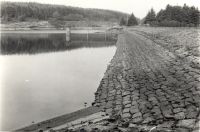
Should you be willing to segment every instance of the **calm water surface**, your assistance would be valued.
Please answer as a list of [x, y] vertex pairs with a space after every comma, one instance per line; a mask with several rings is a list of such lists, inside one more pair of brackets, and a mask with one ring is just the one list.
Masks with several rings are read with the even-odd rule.
[[108, 64], [115, 52], [115, 40], [107, 38], [107, 41], [105, 38], [101, 39], [102, 36], [95, 36], [91, 37], [91, 40], [85, 41], [83, 35], [78, 36], [74, 35], [74, 39], [69, 43], [65, 41], [65, 34], [25, 34], [2, 34], [1, 44], [0, 67], [1, 107], [1, 130], [11, 130], [31, 124], [32, 121], [36, 122], [48, 119], [53, 117], [71, 112], [79, 109], [84, 108], [84, 102], [87, 102], [89, 106], [94, 100], [94, 94], [102, 78]]

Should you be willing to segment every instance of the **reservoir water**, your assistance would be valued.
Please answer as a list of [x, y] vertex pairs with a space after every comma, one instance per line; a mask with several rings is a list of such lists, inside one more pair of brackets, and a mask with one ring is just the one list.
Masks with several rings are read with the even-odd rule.
[[12, 130], [41, 121], [77, 110], [85, 107], [84, 105], [85, 101], [89, 107], [94, 100], [94, 94], [107, 67], [115, 52], [116, 37], [110, 36], [105, 36], [101, 34], [92, 34], [87, 38], [85, 34], [77, 34], [71, 35], [71, 41], [67, 43], [65, 34], [50, 34], [46, 33], [40, 34], [14, 34], [10, 33], [8, 34], [1, 34], [0, 74], [0, 83], [1, 95], [0, 99], [1, 103], [0, 111], [1, 125], [1, 130]]

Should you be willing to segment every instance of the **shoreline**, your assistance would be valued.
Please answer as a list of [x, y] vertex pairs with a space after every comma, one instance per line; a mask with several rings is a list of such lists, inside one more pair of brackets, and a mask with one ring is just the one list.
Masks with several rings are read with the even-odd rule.
[[[46, 131], [52, 129], [61, 127], [67, 124], [67, 123], [72, 124], [74, 120], [74, 122], [75, 122], [80, 119], [85, 120], [90, 116], [97, 117], [93, 120], [102, 120], [107, 119], [110, 117], [104, 113], [102, 107], [99, 106], [94, 104], [94, 107], [93, 105], [86, 108], [85, 108], [72, 112], [62, 115], [49, 119], [39, 122], [26, 126], [13, 130], [16, 131], [21, 131], [19, 132], [31, 131], [37, 132], [40, 130]], [[44, 31], [42, 33], [65, 33], [65, 30], [52, 30], [52, 32]], [[71, 33], [80, 33], [80, 31], [81, 30], [77, 30], [73, 32], [73, 30]], [[103, 32], [89, 32], [92, 33], [105, 33]], [[31, 31], [33, 33], [41, 33], [41, 31], [39, 32]], [[26, 33], [29, 32], [29, 31], [25, 31], [22, 33]], [[112, 57], [109, 63], [110, 63], [113, 58], [114, 57]], [[85, 121], [87, 122], [90, 122], [91, 118], [90, 120]], [[116, 52], [116, 50], [114, 54], [113, 56], [115, 56]], [[8, 31], [7, 33], [13, 33]], [[99, 113], [101, 113], [101, 116], [99, 116]], [[19, 32], [21, 31], [16, 31], [16, 33]], [[88, 33], [86, 32], [81, 32], [82, 33]], [[107, 66], [106, 70], [108, 68]], [[116, 42], [117, 43], [118, 39]], [[105, 70], [105, 72], [104, 75], [106, 72]], [[96, 89], [97, 91], [97, 88]], [[95, 95], [94, 96], [95, 98]], [[73, 125], [72, 126], [73, 128]]]
[[[55, 33], [53, 34], [67, 33], [66, 30], [0, 30], [0, 33], [17, 33], [21, 34], [26, 33], [36, 33], [34, 34], [43, 33]], [[81, 33], [85, 34], [90, 33], [105, 33], [105, 30], [71, 30], [70, 33]]]
[[82, 109], [69, 113], [56, 117], [49, 119], [27, 126], [14, 130], [15, 131], [21, 131], [19, 132], [28, 131], [33, 131], [44, 130], [42, 131], [48, 130], [55, 127], [60, 126], [69, 122], [76, 120], [80, 118], [83, 118], [90, 115], [100, 112], [102, 110], [98, 107], [90, 106], [89, 107]]
[[[195, 88], [198, 84], [196, 80], [200, 72], [196, 68], [196, 66], [189, 57], [182, 56], [182, 52], [178, 52], [171, 47], [164, 47], [166, 42], [160, 37], [153, 34], [151, 28], [149, 35], [147, 30], [134, 28], [132, 29], [126, 29], [123, 33], [119, 34], [118, 39], [116, 44], [117, 48], [115, 53], [109, 64], [99, 85], [95, 94], [94, 106], [100, 107], [111, 119], [116, 121], [115, 128], [118, 129], [122, 127], [126, 130], [132, 128], [136, 131], [145, 130], [144, 132], [154, 129], [162, 131], [189, 131], [198, 130], [200, 121], [198, 111], [195, 110], [199, 101], [200, 96], [194, 88], [191, 92], [190, 88], [191, 86], [188, 81], [189, 81], [185, 75], [190, 76]], [[168, 36], [173, 33], [177, 35], [182, 32], [184, 37], [187, 32], [196, 33], [191, 31], [182, 31], [171, 29], [166, 32]], [[177, 89], [173, 87], [172, 83], [177, 85], [181, 82], [183, 86], [178, 87]], [[188, 105], [182, 102], [187, 102], [188, 99], [192, 99], [192, 103]], [[173, 44], [171, 38], [167, 42], [169, 46]], [[185, 97], [187, 98], [182, 98], [182, 95], [178, 94], [182, 90]], [[191, 71], [193, 75], [187, 74], [189, 73], [183, 71]], [[182, 62], [182, 59], [189, 63]], [[187, 44], [186, 41], [181, 45]], [[178, 103], [174, 100], [177, 100], [181, 103]], [[122, 126], [124, 122], [126, 126]], [[102, 128], [101, 124], [98, 128]], [[193, 109], [192, 114], [190, 109]], [[92, 126], [89, 123], [88, 126]], [[189, 34], [187, 37], [190, 38]], [[176, 80], [178, 77], [179, 81]]]

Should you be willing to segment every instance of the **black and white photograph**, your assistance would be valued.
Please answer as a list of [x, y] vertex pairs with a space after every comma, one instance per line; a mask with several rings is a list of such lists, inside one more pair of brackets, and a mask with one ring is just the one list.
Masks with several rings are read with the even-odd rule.
[[0, 132], [14, 131], [23, 132], [200, 132], [200, 0], [0, 0], [0, 121]]

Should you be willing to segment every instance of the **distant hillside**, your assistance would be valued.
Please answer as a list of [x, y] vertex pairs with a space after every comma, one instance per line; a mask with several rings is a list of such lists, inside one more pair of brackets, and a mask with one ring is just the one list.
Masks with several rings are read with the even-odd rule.
[[108, 10], [96, 9], [90, 9], [74, 7], [61, 5], [55, 5], [45, 4], [33, 3], [13, 2], [2, 2], [1, 5], [1, 19], [2, 23], [7, 22], [15, 22], [35, 20], [43, 20], [47, 21], [53, 19], [64, 21], [94, 21], [119, 22], [122, 17], [126, 17], [128, 15], [127, 14], [120, 12]]

